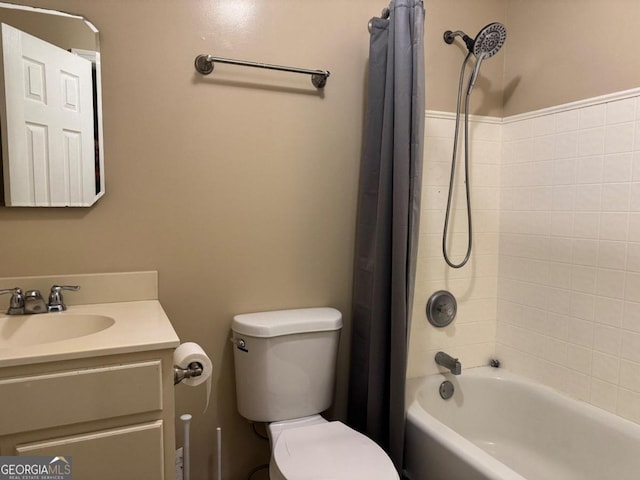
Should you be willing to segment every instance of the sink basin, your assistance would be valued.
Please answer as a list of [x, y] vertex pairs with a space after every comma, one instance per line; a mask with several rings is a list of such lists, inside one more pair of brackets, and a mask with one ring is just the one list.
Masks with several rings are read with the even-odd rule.
[[33, 315], [21, 315], [0, 317], [0, 348], [11, 348], [56, 342], [90, 335], [104, 330], [110, 327], [115, 323], [114, 319], [108, 316], [92, 314], [73, 314], [65, 313], [49, 313]]

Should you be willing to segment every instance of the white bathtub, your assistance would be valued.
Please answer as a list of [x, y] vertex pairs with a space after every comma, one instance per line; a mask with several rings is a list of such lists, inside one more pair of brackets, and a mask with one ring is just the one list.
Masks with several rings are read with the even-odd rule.
[[[409, 380], [405, 457], [406, 475], [409, 480], [523, 480], [640, 480], [640, 426], [591, 405], [571, 399], [549, 388], [517, 376], [503, 369], [481, 367], [464, 370], [461, 376], [438, 375]], [[439, 385], [448, 379], [456, 386], [452, 399], [444, 400], [439, 395]]]

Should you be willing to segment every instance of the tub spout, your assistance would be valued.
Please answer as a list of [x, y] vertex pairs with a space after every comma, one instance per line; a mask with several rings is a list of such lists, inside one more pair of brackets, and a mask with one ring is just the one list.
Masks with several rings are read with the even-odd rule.
[[435, 360], [437, 364], [449, 369], [452, 374], [457, 375], [461, 375], [461, 364], [457, 358], [454, 358], [444, 352], [440, 351], [435, 354]]

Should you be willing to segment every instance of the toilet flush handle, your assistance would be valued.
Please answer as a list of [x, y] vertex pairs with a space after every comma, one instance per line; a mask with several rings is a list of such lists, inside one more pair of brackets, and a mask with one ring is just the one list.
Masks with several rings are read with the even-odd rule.
[[230, 342], [235, 345], [237, 349], [242, 350], [240, 351], [248, 352], [248, 351], [245, 340], [241, 338], [230, 338]]

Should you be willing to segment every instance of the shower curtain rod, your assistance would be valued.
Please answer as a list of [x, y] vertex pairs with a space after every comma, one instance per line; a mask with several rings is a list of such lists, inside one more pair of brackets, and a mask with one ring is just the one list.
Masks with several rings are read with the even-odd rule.
[[305, 74], [311, 75], [311, 81], [316, 88], [323, 88], [326, 84], [327, 80], [331, 73], [326, 70], [314, 70], [282, 66], [269, 64], [211, 56], [212, 55], [200, 54], [195, 59], [195, 68], [200, 74], [207, 75], [213, 71], [215, 62], [244, 66], [266, 69]]

